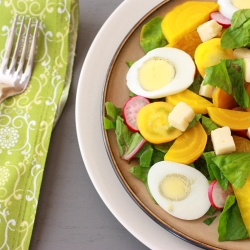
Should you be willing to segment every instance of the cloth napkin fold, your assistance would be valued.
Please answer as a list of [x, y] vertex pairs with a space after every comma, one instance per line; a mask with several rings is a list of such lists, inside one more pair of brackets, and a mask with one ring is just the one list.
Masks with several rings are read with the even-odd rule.
[[15, 15], [24, 15], [40, 19], [39, 33], [37, 51], [33, 73], [27, 90], [21, 94], [9, 98], [0, 104], [0, 249], [28, 249], [32, 233], [38, 202], [39, 195], [51, 134], [54, 126], [60, 116], [67, 98], [70, 87], [79, 20], [79, 5], [78, 0], [48, 0], [44, 1], [38, 0], [17, 0], [13, 1], [0, 1], [0, 64], [4, 54], [6, 41]]

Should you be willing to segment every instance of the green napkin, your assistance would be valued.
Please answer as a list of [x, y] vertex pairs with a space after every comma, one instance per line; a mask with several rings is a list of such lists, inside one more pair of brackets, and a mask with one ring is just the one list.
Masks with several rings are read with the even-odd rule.
[[32, 233], [37, 208], [40, 189], [52, 130], [61, 113], [67, 98], [70, 87], [79, 20], [79, 5], [77, 0], [48, 0], [44, 1], [38, 0], [28, 1], [17, 0], [13, 1], [0, 1], [0, 60], [2, 61], [6, 41], [15, 15], [25, 15], [36, 18], [41, 21], [39, 32], [37, 55], [31, 80], [27, 89], [24, 93], [7, 99], [0, 105], [0, 249], [28, 249]]

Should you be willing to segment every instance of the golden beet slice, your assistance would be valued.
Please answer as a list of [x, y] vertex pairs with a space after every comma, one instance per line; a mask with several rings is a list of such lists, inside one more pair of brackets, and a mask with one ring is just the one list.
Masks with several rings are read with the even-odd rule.
[[218, 3], [212, 2], [207, 2], [189, 1], [175, 7], [173, 10], [167, 13], [162, 22], [162, 30], [164, 35], [169, 43], [169, 44], [174, 45], [179, 41], [187, 34], [197, 29], [198, 26], [209, 20], [210, 13], [214, 11], [218, 11], [219, 7]]
[[250, 126], [250, 112], [248, 112], [232, 110], [225, 109], [213, 107], [208, 107], [207, 109], [210, 117], [213, 122], [220, 126], [227, 126], [232, 130], [236, 130], [234, 131], [248, 129]]
[[187, 130], [181, 135], [177, 138], [171, 147], [166, 154], [164, 158], [164, 160], [174, 161], [179, 163], [188, 164], [192, 163], [200, 157], [204, 150], [207, 142], [207, 135], [202, 125], [201, 125], [199, 121], [195, 126]]
[[214, 105], [209, 101], [201, 96], [193, 92], [188, 89], [185, 90], [176, 94], [172, 95], [166, 97], [166, 101], [171, 104], [175, 106], [176, 105], [180, 102], [184, 102], [193, 108], [194, 112], [197, 114], [207, 114], [207, 107], [210, 107]]

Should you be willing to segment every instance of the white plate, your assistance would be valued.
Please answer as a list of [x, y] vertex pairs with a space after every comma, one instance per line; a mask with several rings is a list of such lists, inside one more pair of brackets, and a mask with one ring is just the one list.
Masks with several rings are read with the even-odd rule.
[[[125, 190], [114, 172], [106, 152], [102, 137], [100, 108], [102, 96], [102, 91], [109, 65], [118, 47], [123, 39], [136, 23], [148, 12], [163, 1], [161, 0], [125, 0], [113, 13], [105, 23], [99, 32], [90, 48], [83, 65], [78, 85], [76, 101], [76, 120], [77, 134], [82, 157], [89, 175], [97, 191], [104, 202], [110, 210], [125, 228], [144, 244], [151, 249], [173, 249], [177, 250], [182, 249], [189, 250], [200, 249], [176, 237], [164, 229], [149, 217], [132, 199]], [[103, 41], [109, 41], [105, 43], [105, 50], [103, 50]], [[98, 152], [98, 158], [93, 156]], [[119, 29], [117, 29], [117, 23], [119, 23]], [[127, 20], [122, 23], [121, 20]], [[134, 7], [139, 6], [141, 8]]]

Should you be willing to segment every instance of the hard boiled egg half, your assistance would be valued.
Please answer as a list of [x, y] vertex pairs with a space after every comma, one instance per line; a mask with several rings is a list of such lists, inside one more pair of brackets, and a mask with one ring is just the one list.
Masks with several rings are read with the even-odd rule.
[[193, 83], [196, 69], [194, 62], [190, 55], [183, 51], [179, 49], [167, 47], [163, 47], [152, 50], [143, 57], [134, 63], [130, 68], [126, 77], [128, 89], [136, 95], [140, 95], [151, 99], [165, 97], [169, 95], [175, 94], [182, 91], [186, 89]]
[[197, 219], [201, 217], [207, 212], [211, 205], [208, 196], [208, 191], [209, 185], [208, 181], [204, 175], [200, 172], [194, 168], [187, 165], [169, 161], [162, 161], [153, 165], [150, 169], [148, 176], [148, 183], [149, 189], [153, 197], [158, 204], [167, 212], [173, 216], [181, 219], [188, 220], [193, 220]]
[[250, 8], [250, 1], [244, 0], [218, 0], [219, 8], [220, 13], [224, 16], [231, 20], [234, 13], [239, 10], [242, 9], [246, 9]]

